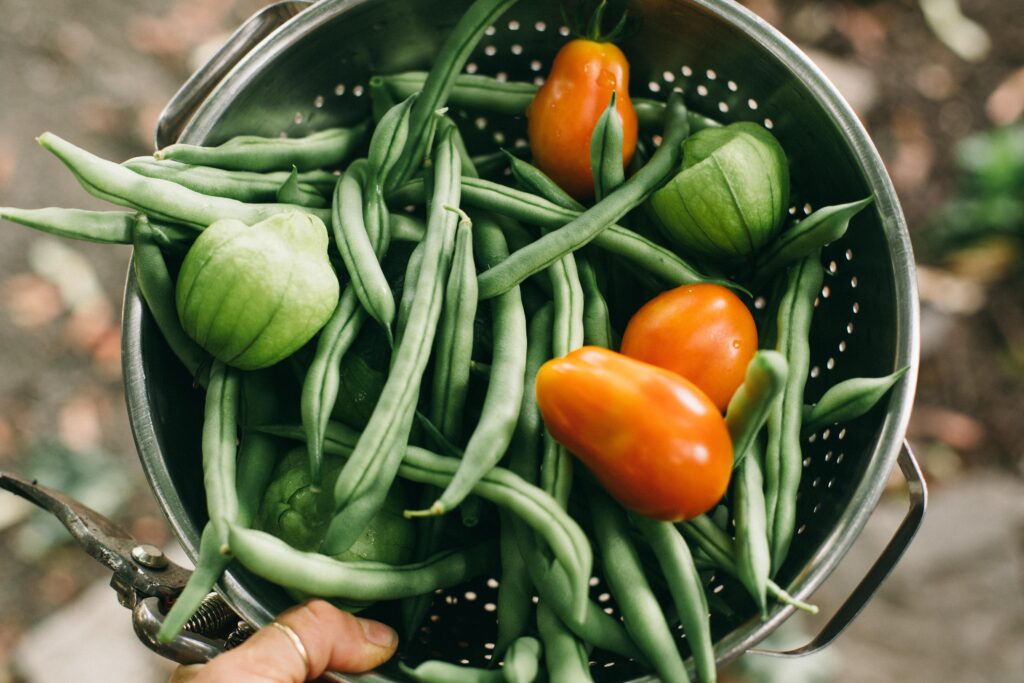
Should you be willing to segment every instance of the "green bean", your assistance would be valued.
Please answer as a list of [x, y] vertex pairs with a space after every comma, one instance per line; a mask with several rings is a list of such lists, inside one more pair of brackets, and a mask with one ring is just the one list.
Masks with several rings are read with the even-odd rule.
[[407, 242], [421, 242], [425, 235], [425, 226], [423, 222], [415, 217], [400, 213], [392, 213], [389, 218], [391, 233], [391, 237], [393, 241]]
[[[416, 561], [422, 561], [442, 550], [447, 517], [433, 517], [423, 521], [423, 526], [417, 529], [414, 552], [412, 559]], [[434, 602], [434, 593], [427, 593], [403, 599], [399, 607], [402, 627], [400, 637], [404, 640], [410, 640], [419, 629]], [[420, 504], [425, 506], [430, 504], [438, 494], [437, 488], [432, 486], [424, 486], [420, 496]]]
[[596, 274], [593, 267], [587, 258], [577, 257], [577, 264], [584, 295], [584, 321], [584, 343], [613, 349], [613, 337], [608, 306], [598, 284]]
[[462, 174], [466, 177], [479, 178], [479, 174], [473, 161], [460, 130], [456, 126], [454, 136], [455, 143], [462, 162]]
[[546, 605], [569, 629], [585, 642], [594, 646], [645, 663], [646, 658], [620, 623], [606, 613], [593, 600], [586, 600], [585, 611], [581, 619], [572, 606], [571, 582], [564, 567], [559, 563], [551, 563], [537, 546], [533, 536], [525, 525], [516, 519], [514, 526], [518, 545], [541, 603]]
[[153, 154], [157, 160], [168, 159], [190, 164], [203, 165], [224, 169], [256, 172], [287, 171], [294, 165], [301, 171], [341, 166], [364, 143], [369, 127], [368, 121], [351, 127], [330, 128], [298, 138], [275, 138], [247, 135], [235, 137], [217, 146], [205, 146], [177, 143], [166, 147]]
[[[37, 209], [22, 209], [0, 206], [0, 218], [55, 236], [105, 244], [132, 244], [134, 228], [139, 215], [134, 212], [106, 212], [52, 207]], [[196, 236], [195, 230], [174, 224], [154, 224], [149, 220], [151, 237], [162, 249], [179, 250], [187, 249]]]
[[512, 643], [504, 659], [504, 665], [502, 669], [502, 676], [505, 683], [531, 683], [538, 678], [540, 659], [542, 649], [540, 641], [530, 636], [522, 636]]
[[846, 232], [852, 218], [863, 209], [874, 201], [873, 195], [859, 201], [820, 208], [782, 232], [758, 259], [756, 277], [761, 281], [765, 281], [772, 275], [810, 255], [817, 254], [820, 248], [841, 238]]
[[249, 204], [235, 200], [205, 195], [170, 181], [142, 176], [118, 164], [104, 160], [69, 143], [51, 133], [45, 133], [37, 139], [41, 145], [60, 159], [72, 172], [80, 183], [90, 194], [119, 205], [130, 207], [153, 218], [184, 224], [201, 230], [217, 220], [228, 218], [238, 219], [251, 226], [275, 214], [296, 211], [314, 214], [326, 222], [330, 220], [330, 212], [325, 209], [311, 209], [285, 204]]
[[518, 420], [510, 449], [509, 468], [530, 483], [536, 483], [540, 464], [538, 455], [542, 426], [542, 419], [537, 405], [535, 387], [537, 373], [542, 364], [552, 357], [553, 311], [553, 304], [548, 303], [534, 314], [529, 323], [528, 334], [527, 357], [524, 384], [525, 390], [520, 408]]
[[[706, 554], [714, 566], [734, 576], [739, 576], [735, 558], [735, 549], [732, 539], [706, 516], [703, 515], [678, 525], [688, 539], [692, 541], [700, 551]], [[769, 578], [767, 582], [767, 592], [780, 602], [811, 614], [817, 614], [818, 610], [816, 606], [795, 599]]]
[[[592, 561], [591, 551], [585, 534], [566, 512], [547, 494], [504, 468], [494, 467], [472, 488], [474, 493], [510, 511], [541, 536], [553, 551], [559, 563], [566, 570], [565, 598], [582, 614], [587, 602], [587, 588]], [[442, 487], [447, 486], [461, 464], [457, 459], [438, 455], [414, 446], [406, 446], [403, 452], [404, 458], [397, 472], [400, 477], [419, 483]], [[325, 452], [350, 458], [361, 436], [340, 423], [332, 422], [328, 427], [325, 442]], [[284, 425], [266, 425], [259, 428], [266, 433], [292, 439], [304, 439], [304, 433], [300, 427]]]
[[237, 428], [237, 413], [240, 396], [240, 385], [239, 372], [216, 359], [212, 362], [206, 398], [202, 434], [202, 445], [204, 480], [209, 517], [220, 545], [220, 553], [227, 554], [231, 551], [228, 542], [228, 526], [238, 521], [239, 506], [236, 485]]
[[157, 326], [171, 350], [197, 382], [205, 384], [206, 371], [211, 357], [191, 339], [181, 326], [175, 303], [175, 287], [162, 253], [155, 241], [148, 220], [141, 215], [136, 222], [133, 241], [134, 249], [132, 265], [138, 287]]
[[411, 112], [408, 144], [410, 152], [396, 169], [398, 183], [404, 182], [414, 174], [431, 147], [429, 140], [431, 123], [436, 111], [445, 105], [458, 77], [487, 27], [493, 24], [517, 0], [477, 0], [468, 7], [443, 43], [425, 80]]
[[395, 314], [395, 304], [392, 291], [378, 259], [378, 246], [381, 253], [386, 249], [380, 234], [375, 241], [368, 233], [364, 217], [363, 195], [367, 180], [367, 162], [360, 160], [350, 165], [346, 173], [338, 182], [332, 207], [332, 227], [336, 245], [344, 261], [351, 280], [350, 284], [363, 307], [385, 330], [391, 342], [391, 327]]
[[584, 245], [639, 205], [677, 169], [681, 155], [680, 142], [690, 132], [681, 98], [674, 93], [666, 112], [666, 124], [663, 142], [646, 165], [605, 199], [596, 204], [564, 226], [545, 235], [535, 242], [520, 250], [490, 270], [481, 274], [479, 280], [480, 296], [484, 299], [498, 295], [567, 254]]
[[909, 366], [883, 377], [871, 378], [866, 377], [849, 379], [838, 383], [828, 389], [818, 402], [812, 406], [804, 406], [802, 410], [803, 419], [801, 428], [804, 433], [810, 433], [829, 425], [849, 421], [862, 416], [872, 409], [888, 391], [908, 370]]
[[527, 631], [532, 610], [532, 586], [527, 568], [516, 539], [513, 525], [515, 521], [508, 512], [500, 509], [500, 536], [501, 574], [496, 602], [497, 634], [494, 652], [496, 656], [502, 656], [509, 644]]
[[716, 661], [708, 619], [709, 615], [707, 601], [702, 582], [686, 542], [671, 522], [658, 521], [633, 514], [632, 519], [654, 552], [669, 589], [690, 648], [698, 678], [703, 683], [716, 681]]
[[477, 309], [476, 282], [476, 269], [473, 257], [473, 226], [468, 219], [460, 220], [457, 230], [453, 263], [446, 288], [435, 353], [434, 381], [432, 389], [431, 419], [447, 440], [462, 443], [463, 417], [470, 378], [470, 367], [473, 343], [473, 324]]
[[274, 198], [277, 202], [293, 204], [300, 206], [318, 208], [326, 206], [328, 202], [313, 186], [307, 186], [300, 182], [297, 167], [293, 166], [291, 172], [278, 189]]
[[663, 681], [689, 681], [687, 672], [664, 614], [646, 578], [641, 560], [632, 542], [624, 512], [603, 493], [595, 488], [590, 490], [589, 498], [594, 534], [601, 554], [604, 576], [623, 616], [624, 626]]
[[733, 467], [737, 469], [745, 457], [748, 449], [765, 423], [773, 404], [778, 397], [787, 379], [788, 365], [784, 356], [776, 351], [760, 350], [748, 362], [743, 384], [736, 390], [728, 405], [725, 418], [732, 442], [734, 460]]
[[281, 408], [277, 393], [272, 369], [241, 373], [241, 413], [243, 430], [239, 441], [236, 481], [236, 487], [239, 503], [238, 521], [241, 526], [249, 526], [256, 516], [260, 502], [272, 477], [279, 451], [276, 438], [247, 427], [264, 423], [279, 417]]
[[[518, 221], [512, 218], [498, 214], [489, 214], [500, 226], [504, 234], [510, 250], [514, 250], [532, 242], [535, 238], [533, 234], [528, 230]], [[541, 279], [534, 280], [539, 283], [544, 281]]]
[[[617, 255], [672, 285], [708, 282], [739, 289], [734, 283], [706, 276], [695, 269], [673, 252], [622, 226], [612, 225], [596, 236], [592, 243], [601, 249]], [[580, 213], [562, 207], [535, 195], [482, 179], [466, 179], [463, 183], [463, 200], [468, 205], [511, 217], [524, 222], [550, 228], [559, 228], [580, 217]], [[394, 201], [422, 202], [423, 185], [421, 181], [412, 181], [395, 192]]]
[[390, 109], [397, 104], [400, 100], [406, 98], [395, 98], [387, 86], [383, 76], [377, 75], [372, 75], [367, 84], [371, 105], [371, 114], [374, 121], [379, 123]]
[[[441, 514], [456, 507], [484, 474], [496, 465], [509, 446], [517, 420], [524, 391], [524, 375], [526, 367], [527, 323], [519, 290], [517, 286], [495, 299], [492, 310], [494, 348], [489, 382], [478, 424], [470, 437], [459, 469], [452, 481], [431, 508], [432, 514]], [[502, 232], [496, 223], [484, 216], [480, 216], [473, 234], [475, 247], [480, 253], [480, 260], [485, 263], [492, 263], [508, 256], [508, 250]]]
[[[291, 177], [291, 171], [279, 171], [262, 173], [245, 171], [231, 171], [208, 166], [194, 165], [165, 159], [160, 161], [151, 156], [142, 156], [125, 160], [122, 165], [137, 173], [148, 177], [169, 180], [204, 194], [230, 198], [245, 202], [275, 202], [280, 187]], [[329, 197], [338, 179], [332, 172], [319, 170], [299, 172], [297, 178], [299, 189], [313, 202], [313, 194], [322, 198]]]
[[[548, 270], [554, 295], [554, 325], [552, 339], [552, 350], [555, 357], [561, 357], [582, 346], [584, 338], [584, 299], [574, 256], [570, 252], [553, 264]], [[563, 507], [567, 505], [572, 483], [573, 461], [568, 452], [549, 432], [544, 431], [544, 450], [541, 472], [542, 487], [556, 498]]]
[[[459, 74], [455, 79], [446, 101], [452, 106], [480, 110], [511, 116], [522, 116], [537, 92], [537, 86], [528, 82], [502, 82], [488, 76], [465, 74]], [[401, 99], [424, 88], [428, 73], [423, 71], [411, 71], [385, 76], [381, 78], [393, 97]]]
[[[533, 389], [537, 372], [542, 364], [551, 357], [551, 337], [553, 326], [553, 306], [549, 303], [538, 310], [529, 321], [524, 387], [518, 418], [509, 451], [508, 469], [530, 484], [536, 482], [539, 465], [538, 451], [542, 424]], [[532, 591], [529, 571], [516, 535], [516, 519], [501, 511], [501, 539], [502, 573], [497, 596], [498, 631], [496, 653], [501, 654], [509, 642], [525, 630], [532, 608]]]
[[584, 206], [561, 188], [558, 184], [542, 171], [531, 164], [511, 154], [507, 154], [512, 175], [520, 186], [526, 190], [535, 194], [560, 207], [580, 212], [585, 210]]
[[[535, 96], [538, 86], [530, 82], [514, 81], [499, 81], [495, 78], [481, 75], [460, 74], [455, 80], [454, 86], [448, 98], [448, 103], [452, 106], [491, 112], [511, 116], [523, 116]], [[392, 96], [399, 99], [421, 90], [428, 74], [421, 71], [411, 71], [382, 77]], [[636, 97], [632, 99], [640, 127], [646, 130], [658, 129], [664, 122], [665, 103], [657, 100]], [[692, 131], [721, 126], [719, 122], [695, 112], [687, 112]]]
[[418, 278], [424, 251], [422, 240], [413, 250], [408, 261], [404, 275], [402, 295], [399, 304], [398, 321], [396, 335], [396, 345], [400, 345], [403, 334], [408, 322], [416, 292], [415, 284]]
[[445, 277], [450, 267], [458, 216], [449, 209], [459, 204], [460, 166], [449, 126], [439, 132], [437, 157], [434, 165], [437, 180], [425, 239], [422, 243], [424, 250], [407, 327], [393, 355], [390, 373], [366, 428], [335, 486], [334, 499], [338, 512], [330, 523], [325, 540], [325, 547], [331, 555], [341, 553], [354, 541], [381, 504], [400, 464], [412, 422], [423, 374], [430, 355], [439, 318]]
[[599, 201], [616, 189], [625, 181], [623, 158], [623, 129], [622, 120], [616, 108], [616, 92], [613, 90], [608, 106], [599, 118], [592, 133], [590, 143], [590, 156], [595, 188], [595, 199]]
[[485, 178], [499, 174], [504, 171], [507, 167], [505, 152], [501, 151], [475, 155], [471, 158], [473, 165], [480, 177]]
[[300, 401], [301, 420], [305, 430], [311, 477], [311, 481], [318, 486], [322, 478], [323, 443], [328, 422], [337, 400], [341, 379], [341, 359], [355, 341], [366, 318], [365, 309], [360, 305], [353, 287], [349, 286], [344, 289], [335, 310], [319, 334], [314, 356], [304, 377]]
[[503, 675], [500, 670], [478, 668], [454, 664], [439, 660], [427, 660], [413, 668], [403, 662], [399, 662], [399, 668], [404, 674], [417, 683], [503, 683]]
[[135, 214], [126, 212], [101, 212], [59, 208], [54, 207], [30, 210], [7, 207], [0, 207], [0, 219], [5, 219], [52, 235], [84, 241], [109, 244], [131, 244], [135, 222]]
[[770, 551], [768, 541], [761, 461], [762, 457], [759, 442], [754, 439], [745, 458], [736, 470], [731, 484], [732, 488], [733, 511], [736, 531], [735, 546], [735, 556], [737, 576], [747, 589], [760, 610], [762, 619], [767, 618], [767, 584], [771, 567]]
[[537, 628], [543, 644], [546, 669], [549, 680], [561, 683], [589, 683], [593, 680], [589, 670], [589, 657], [585, 646], [561, 621], [548, 607], [546, 603], [540, 603], [537, 608]]
[[802, 468], [800, 429], [804, 389], [809, 368], [810, 350], [809, 336], [815, 300], [819, 293], [823, 278], [823, 269], [820, 264], [820, 255], [816, 253], [791, 268], [787, 274], [785, 291], [779, 304], [776, 320], [776, 350], [783, 354], [790, 367], [781, 398], [775, 403], [769, 416], [768, 425], [769, 440], [765, 456], [765, 493], [769, 542], [772, 554], [772, 576], [778, 570], [785, 558], [791, 541], [795, 522], [796, 500]]
[[406, 151], [406, 146], [408, 142], [411, 110], [417, 97], [415, 93], [393, 106], [384, 114], [371, 139], [368, 155], [368, 163], [372, 173], [373, 185], [379, 194], [390, 193], [397, 181], [395, 170]]
[[372, 561], [342, 561], [317, 553], [297, 550], [278, 538], [264, 532], [248, 529], [233, 524], [229, 527], [231, 548], [242, 565], [257, 575], [281, 586], [324, 597], [348, 598], [363, 601], [393, 600], [429, 592], [459, 584], [487, 570], [493, 553], [493, 545], [480, 544], [464, 550], [450, 550], [442, 552], [423, 562], [397, 566]]
[[194, 570], [190, 575], [181, 593], [176, 597], [171, 609], [167, 612], [157, 634], [157, 642], [168, 643], [174, 640], [197, 611], [203, 600], [208, 596], [230, 562], [231, 557], [222, 553], [216, 530], [212, 522], [207, 522], [201, 534], [197, 559]]
[[[631, 99], [637, 114], [639, 128], [646, 130], [656, 130], [663, 124], [666, 104], [658, 100], [637, 97]], [[723, 124], [711, 118], [692, 111], [687, 111], [687, 117], [691, 132], [695, 132], [706, 128], [719, 127]]]

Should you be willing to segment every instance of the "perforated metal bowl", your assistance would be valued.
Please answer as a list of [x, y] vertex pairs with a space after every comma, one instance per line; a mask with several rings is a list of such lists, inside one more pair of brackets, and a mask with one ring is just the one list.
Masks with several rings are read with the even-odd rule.
[[[632, 4], [643, 19], [642, 29], [622, 45], [632, 64], [632, 92], [661, 99], [680, 87], [690, 108], [724, 122], [753, 120], [773, 130], [790, 156], [796, 205], [790, 211], [798, 217], [818, 207], [875, 195], [875, 204], [855, 218], [846, 237], [823, 252], [825, 276], [812, 331], [813, 358], [805, 398], [815, 401], [830, 384], [854, 376], [879, 376], [908, 365], [910, 370], [881, 406], [854, 422], [822, 430], [806, 439], [796, 536], [777, 581], [797, 597], [809, 597], [842, 559], [872, 512], [897, 457], [911, 490], [909, 513], [890, 545], [846, 603], [810, 644], [788, 654], [804, 654], [826, 645], [859, 611], [909, 543], [923, 513], [925, 492], [918, 468], [902, 444], [916, 380], [918, 345], [917, 299], [912, 256], [906, 227], [894, 190], [874, 147], [853, 112], [828, 81], [795, 46], [753, 14], [727, 0], [634, 0]], [[468, 4], [468, 0], [327, 0], [317, 3], [287, 2], [270, 7], [241, 28], [218, 55], [189, 81], [167, 107], [158, 129], [158, 147], [176, 140], [213, 145], [238, 134], [299, 136], [328, 126], [351, 124], [369, 113], [367, 82], [372, 74], [429, 68], [440, 44]], [[201, 396], [161, 339], [129, 275], [124, 314], [124, 364], [130, 415], [144, 469], [183, 546], [194, 558], [205, 514], [200, 471]], [[539, 81], [568, 35], [555, 1], [523, 0], [488, 31], [466, 70], [514, 80]], [[413, 661], [431, 656], [482, 666], [493, 649], [495, 578], [437, 595], [430, 621], [406, 652]], [[743, 588], [727, 577], [716, 577], [710, 588], [735, 614], [712, 617], [719, 661], [723, 663], [751, 649], [792, 613], [777, 605], [766, 622], [758, 620]], [[230, 604], [249, 621], [260, 625], [289, 603], [279, 591], [234, 566], [220, 587]], [[453, 112], [468, 124], [470, 146], [525, 144], [525, 121], [477, 112]], [[632, 680], [643, 673], [630, 662], [596, 658], [593, 669], [598, 680]], [[596, 576], [593, 594], [614, 611]], [[359, 679], [386, 680], [394, 673], [386, 669]]]

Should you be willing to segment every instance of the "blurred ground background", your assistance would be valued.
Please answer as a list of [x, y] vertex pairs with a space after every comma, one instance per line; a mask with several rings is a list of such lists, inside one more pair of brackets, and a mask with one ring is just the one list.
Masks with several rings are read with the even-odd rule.
[[[910, 434], [931, 486], [931, 507], [922, 532], [897, 570], [850, 630], [828, 651], [794, 663], [746, 657], [726, 674], [733, 680], [824, 681], [1024, 681], [1024, 419], [1024, 256], [1024, 26], [1020, 3], [1001, 0], [749, 0], [745, 3], [803, 47], [847, 95], [871, 132], [903, 202], [920, 267], [923, 337], [921, 374]], [[145, 542], [169, 544], [169, 532], [140, 471], [126, 418], [119, 369], [119, 309], [129, 249], [50, 240], [5, 222], [0, 236], [0, 468], [41, 480], [111, 514]], [[32, 141], [39, 132], [50, 129], [105, 157], [118, 160], [152, 151], [152, 131], [159, 111], [180, 84], [241, 21], [264, 3], [259, 0], [0, 0], [0, 205], [102, 207]], [[104, 584], [110, 577], [12, 496], [0, 496], [0, 682], [63, 680], [66, 666], [82, 681], [159, 681], [169, 669], [132, 640], [128, 618]], [[903, 514], [902, 486], [898, 477], [856, 547], [815, 597], [827, 612], [850, 590], [882, 548]], [[778, 635], [779, 647], [799, 645], [822, 622], [793, 620]]]

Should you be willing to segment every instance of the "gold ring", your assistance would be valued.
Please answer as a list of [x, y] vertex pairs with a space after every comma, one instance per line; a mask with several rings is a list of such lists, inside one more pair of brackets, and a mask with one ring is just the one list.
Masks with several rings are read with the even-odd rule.
[[277, 628], [287, 636], [302, 660], [305, 670], [308, 676], [310, 665], [308, 654], [306, 649], [300, 638], [292, 628], [287, 625], [277, 621], [272, 621], [270, 625]]

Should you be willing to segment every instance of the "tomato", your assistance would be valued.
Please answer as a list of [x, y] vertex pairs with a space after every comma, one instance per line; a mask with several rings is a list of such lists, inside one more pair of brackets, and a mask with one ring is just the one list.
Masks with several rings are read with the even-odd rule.
[[637, 135], [637, 117], [628, 92], [629, 80], [629, 64], [621, 50], [612, 43], [576, 38], [561, 48], [553, 61], [551, 70], [527, 111], [529, 140], [534, 163], [577, 200], [584, 201], [592, 198], [594, 193], [590, 154], [591, 135], [600, 116], [608, 106], [613, 89], [616, 93], [616, 109], [621, 117], [623, 126], [623, 165], [628, 164], [635, 150]]
[[552, 436], [585, 463], [604, 488], [626, 508], [655, 519], [677, 521], [693, 518], [711, 509], [726, 492], [732, 468], [732, 444], [722, 414], [696, 386], [674, 373], [604, 348], [587, 346], [544, 364], [537, 373], [536, 386], [538, 404], [546, 426]]
[[675, 372], [694, 383], [723, 411], [734, 393], [743, 381], [747, 365], [758, 348], [757, 328], [750, 311], [738, 297], [727, 288], [712, 283], [681, 286], [663, 293], [646, 303], [629, 321], [622, 337], [621, 353]]

